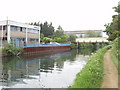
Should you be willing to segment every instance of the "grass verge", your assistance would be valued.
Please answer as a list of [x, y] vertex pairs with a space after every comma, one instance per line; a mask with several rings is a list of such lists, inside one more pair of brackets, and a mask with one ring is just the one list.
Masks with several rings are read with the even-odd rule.
[[114, 43], [112, 45], [112, 49], [111, 56], [112, 60], [115, 65], [117, 69], [119, 69], [118, 64], [118, 63], [120, 59], [119, 55], [120, 57], [120, 50], [119, 43], [118, 43], [120, 39], [120, 38], [116, 38], [112, 43]]
[[73, 85], [68, 88], [100, 88], [101, 86], [101, 84], [103, 80], [104, 71], [103, 70], [103, 57], [106, 51], [110, 48], [111, 48], [111, 46], [107, 46], [103, 48], [98, 50], [98, 51], [91, 56], [88, 62], [81, 72], [78, 73], [75, 80]]

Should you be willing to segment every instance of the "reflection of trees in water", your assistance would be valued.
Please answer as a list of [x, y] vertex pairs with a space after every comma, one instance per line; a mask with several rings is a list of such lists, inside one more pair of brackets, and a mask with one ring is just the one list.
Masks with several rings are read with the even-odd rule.
[[[63, 53], [52, 55], [47, 56], [43, 57], [39, 58], [41, 57], [37, 58], [37, 57], [35, 58], [23, 60], [22, 58], [14, 57], [4, 57], [2, 63], [3, 67], [2, 74], [4, 77], [3, 77], [6, 81], [8, 77], [8, 70], [11, 70], [11, 80], [14, 81], [18, 78], [26, 78], [26, 74], [38, 74], [39, 72], [38, 70], [39, 68], [40, 67], [40, 70], [42, 72], [50, 72], [54, 69], [55, 65], [55, 61], [56, 63], [56, 68], [59, 68], [60, 69], [64, 67], [64, 61], [68, 60], [69, 56], [70, 58], [71, 52], [65, 52]], [[40, 65], [39, 67], [39, 65], [39, 61], [40, 61]]]
[[105, 43], [104, 42], [100, 43], [92, 43], [93, 46], [84, 48], [79, 48], [78, 50], [78, 54], [87, 55], [91, 55], [91, 53], [92, 53], [99, 49], [100, 48], [105, 47], [103, 46], [109, 45], [109, 43]]
[[2, 71], [0, 76], [1, 80], [1, 82], [8, 86], [10, 86], [12, 81], [17, 82], [18, 82], [20, 81], [16, 79], [18, 78], [22, 78], [23, 76], [22, 72], [21, 74], [19, 73], [15, 73], [15, 72], [17, 69], [17, 64], [20, 63], [21, 63], [21, 59], [17, 57], [3, 57], [2, 60], [2, 70], [0, 71]]
[[52, 59], [48, 57], [43, 57], [45, 58], [41, 58], [40, 61], [40, 66], [41, 72], [48, 72], [48, 70], [53, 70], [54, 66], [54, 61], [55, 63], [54, 59]]
[[21, 58], [15, 57], [4, 57], [2, 61], [3, 68], [1, 78], [4, 78], [2, 79], [6, 80], [6, 84], [8, 81], [15, 82], [19, 83], [22, 80], [27, 78], [31, 79], [33, 78], [30, 78], [30, 75], [38, 75], [40, 71], [41, 72], [52, 73], [52, 72], [56, 67], [56, 70], [61, 71], [62, 71], [63, 67], [64, 67], [64, 63], [66, 60], [73, 61], [74, 61], [76, 56], [77, 50], [70, 50], [72, 51], [57, 54], [45, 56], [43, 57], [30, 58], [23, 59], [21, 56]]
[[73, 49], [71, 52], [70, 56], [68, 57], [70, 61], [75, 61], [75, 58], [77, 53], [77, 49]]
[[11, 70], [12, 69], [16, 69], [16, 65], [22, 62], [22, 59], [17, 57], [4, 57], [2, 58], [2, 62], [4, 66], [5, 68], [6, 66], [6, 68]]
[[[13, 77], [9, 77], [13, 80], [15, 80], [16, 76], [13, 75], [15, 75], [14, 72], [14, 70], [15, 72], [17, 68], [17, 64], [21, 63], [22, 62], [20, 58], [16, 57], [8, 57], [10, 58], [6, 57], [3, 57], [2, 62], [3, 68], [2, 73], [3, 79], [7, 80], [10, 75], [9, 74], [11, 73], [12, 75], [10, 76], [15, 76]], [[21, 77], [23, 76], [18, 76]], [[9, 71], [10, 71], [10, 72], [9, 72]]]
[[90, 54], [96, 51], [97, 50], [93, 47], [90, 47], [86, 48], [82, 48], [78, 49], [78, 54], [85, 55], [92, 55]]
[[61, 70], [64, 66], [64, 61], [68, 60], [69, 56], [70, 56], [70, 52], [65, 52], [63, 53], [57, 54], [50, 56], [46, 56], [48, 57], [41, 58], [40, 62], [41, 64], [40, 68], [43, 70], [53, 70], [54, 67], [57, 66], [55, 67], [59, 69], [57, 70]]

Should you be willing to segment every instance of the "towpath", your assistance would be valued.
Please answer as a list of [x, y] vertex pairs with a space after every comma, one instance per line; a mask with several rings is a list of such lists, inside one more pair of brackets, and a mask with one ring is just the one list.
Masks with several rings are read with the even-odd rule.
[[116, 68], [111, 59], [110, 55], [111, 49], [107, 51], [104, 56], [104, 70], [105, 74], [103, 78], [102, 88], [118, 88], [118, 72]]

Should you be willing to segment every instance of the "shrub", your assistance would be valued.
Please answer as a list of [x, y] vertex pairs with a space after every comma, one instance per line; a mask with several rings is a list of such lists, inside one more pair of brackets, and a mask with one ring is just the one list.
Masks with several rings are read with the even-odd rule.
[[16, 47], [16, 45], [12, 43], [7, 43], [5, 47], [4, 49], [3, 47], [3, 54], [6, 55], [17, 55], [18, 53], [23, 51], [23, 48], [19, 47]]
[[51, 39], [47, 37], [44, 37], [43, 40], [45, 43], [50, 43]]
[[75, 44], [73, 43], [70, 45], [71, 49], [76, 48]]
[[116, 38], [112, 43], [112, 49], [111, 56], [112, 60], [117, 68], [119, 71], [120, 69], [118, 66], [118, 65], [120, 58], [120, 49], [119, 42], [120, 38]]

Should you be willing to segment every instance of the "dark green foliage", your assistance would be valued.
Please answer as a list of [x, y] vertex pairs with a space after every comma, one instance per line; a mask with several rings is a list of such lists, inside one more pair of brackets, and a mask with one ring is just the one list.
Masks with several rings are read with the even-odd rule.
[[67, 35], [63, 35], [61, 38], [61, 42], [64, 43], [66, 43], [68, 39], [68, 36]]
[[[105, 31], [109, 36], [108, 40], [112, 41], [116, 39], [118, 37], [120, 37], [120, 14], [116, 15], [113, 15], [112, 18], [112, 22], [105, 25], [106, 29]], [[116, 10], [114, 11], [119, 13], [120, 11], [120, 6], [112, 8]]]
[[100, 88], [101, 86], [101, 85], [103, 78], [104, 73], [103, 70], [103, 56], [105, 53], [110, 47], [109, 45], [109, 47], [105, 47], [101, 49], [100, 49], [95, 53], [91, 56], [87, 64], [83, 69], [82, 71], [78, 73], [74, 83], [71, 87], [70, 85], [70, 88]]
[[58, 26], [57, 30], [55, 31], [52, 37], [54, 41], [55, 41], [59, 43], [66, 43], [68, 39], [68, 36], [64, 34], [64, 31], [61, 26]]
[[61, 26], [58, 26], [57, 30], [55, 31], [53, 37], [59, 37], [59, 38], [63, 36], [64, 35], [64, 31]]
[[53, 34], [55, 29], [54, 28], [52, 25], [52, 23], [49, 24], [46, 20], [46, 23], [45, 21], [43, 25], [42, 23], [40, 24], [39, 22], [29, 23], [31, 25], [40, 26], [41, 28], [40, 33], [41, 33], [46, 37], [51, 37]]
[[16, 47], [16, 45], [12, 43], [7, 43], [5, 47], [4, 49], [3, 47], [3, 54], [8, 55], [16, 55], [24, 50], [22, 49], [24, 48], [18, 47]]
[[40, 35], [40, 41], [43, 42], [44, 40], [44, 34], [42, 32]]
[[78, 46], [80, 48], [85, 48], [90, 47], [94, 47], [94, 49], [101, 48], [110, 44], [107, 42], [108, 43], [103, 42], [99, 43], [80, 43], [79, 41]]
[[[36, 25], [36, 26], [40, 26], [41, 27], [40, 33], [42, 34], [40, 35], [40, 40], [41, 40], [41, 42], [49, 43], [51, 41], [48, 38], [51, 38], [52, 39], [52, 41], [55, 41], [59, 43], [66, 43], [68, 41], [68, 36], [64, 34], [64, 31], [60, 25], [58, 26], [57, 30], [55, 31], [54, 27], [52, 26], [52, 23], [48, 24], [48, 22], [47, 21], [44, 24], [41, 23], [40, 25], [39, 23], [35, 22], [34, 23], [29, 23], [30, 25]], [[44, 38], [44, 37], [46, 37]], [[46, 39], [47, 38], [47, 39]]]
[[52, 23], [48, 24], [47, 20], [44, 24], [40, 24], [41, 28], [41, 33], [43, 33], [45, 37], [48, 37], [49, 35], [49, 37], [53, 35], [54, 31], [54, 26], [53, 28]]
[[88, 47], [86, 48], [79, 48], [78, 51], [80, 54], [85, 55], [90, 55], [97, 50], [93, 47]]
[[116, 38], [112, 43], [114, 43], [112, 45], [112, 49], [111, 56], [112, 60], [119, 71], [120, 71], [120, 67], [118, 67], [118, 63], [120, 62], [120, 45], [119, 47], [120, 43], [120, 38]]
[[91, 43], [78, 43], [78, 46], [81, 47], [88, 47], [95, 46]]
[[76, 42], [76, 37], [77, 39], [76, 35], [73, 34], [69, 35], [69, 36], [68, 40], [72, 43]]

